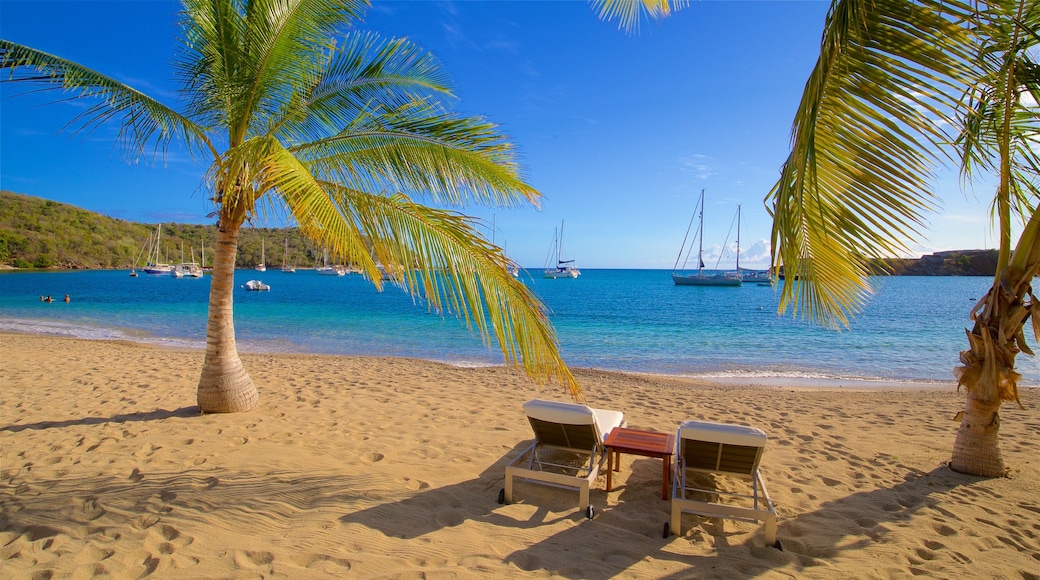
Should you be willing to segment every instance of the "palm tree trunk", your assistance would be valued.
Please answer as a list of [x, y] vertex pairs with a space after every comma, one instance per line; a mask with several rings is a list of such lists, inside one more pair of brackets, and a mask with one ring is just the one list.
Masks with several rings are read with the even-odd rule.
[[1024, 327], [1029, 318], [1034, 318], [1034, 337], [1040, 339], [1040, 326], [1036, 325], [1036, 315], [1040, 315], [1040, 307], [1030, 285], [1040, 273], [1040, 209], [1031, 215], [1007, 264], [1000, 268], [990, 290], [978, 304], [974, 328], [968, 335], [970, 349], [959, 354], [963, 366], [956, 369], [959, 385], [966, 389], [966, 405], [955, 441], [950, 467], [957, 472], [988, 477], [1000, 477], [1006, 474], [999, 447], [998, 434], [1000, 425], [999, 408], [1003, 401], [1019, 401], [1017, 386], [1020, 375], [1015, 372], [1015, 358], [1019, 352], [1033, 354], [1025, 340]]
[[237, 351], [233, 320], [234, 269], [237, 253], [237, 242], [241, 221], [225, 227], [223, 218], [219, 227], [211, 284], [205, 358], [197, 391], [198, 405], [202, 413], [228, 413], [253, 410], [258, 404], [259, 395], [253, 382], [243, 367]]
[[999, 399], [987, 401], [976, 398], [976, 392], [970, 387], [967, 392], [965, 409], [963, 413], [962, 421], [955, 440], [953, 454], [950, 465], [951, 469], [958, 472], [987, 477], [1001, 477], [1006, 474], [999, 446], [999, 408], [1001, 403]]

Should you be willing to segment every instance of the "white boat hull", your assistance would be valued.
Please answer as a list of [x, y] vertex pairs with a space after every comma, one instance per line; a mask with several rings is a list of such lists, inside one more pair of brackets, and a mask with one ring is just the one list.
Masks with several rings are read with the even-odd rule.
[[741, 286], [743, 282], [741, 278], [737, 276], [729, 276], [721, 274], [695, 274], [687, 275], [673, 274], [672, 277], [675, 285], [694, 286], [711, 286], [728, 287]]
[[581, 272], [575, 268], [564, 268], [562, 269], [548, 269], [544, 271], [543, 278], [578, 278]]

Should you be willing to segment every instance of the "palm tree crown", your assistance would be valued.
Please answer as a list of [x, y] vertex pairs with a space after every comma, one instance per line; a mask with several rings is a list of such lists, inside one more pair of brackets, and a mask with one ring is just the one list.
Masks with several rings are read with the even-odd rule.
[[417, 198], [441, 207], [461, 207], [472, 203], [505, 206], [537, 204], [540, 194], [521, 179], [511, 143], [485, 119], [458, 116], [447, 107], [452, 94], [447, 76], [432, 56], [406, 40], [389, 40], [352, 30], [368, 3], [357, 0], [185, 0], [180, 30], [184, 46], [175, 63], [184, 106], [176, 110], [124, 84], [72, 62], [0, 39], [0, 68], [8, 70], [5, 80], [92, 98], [96, 102], [75, 120], [81, 130], [112, 121], [121, 123], [120, 140], [132, 157], [176, 140], [209, 166], [204, 179], [215, 206], [219, 231], [211, 290], [206, 359], [198, 388], [202, 412], [240, 411], [257, 405], [256, 390], [237, 357], [231, 307], [238, 229], [268, 211], [287, 211], [302, 232], [334, 256], [359, 266], [378, 288], [383, 284], [380, 268], [396, 273], [396, 281], [436, 311], [460, 316], [488, 342], [494, 337], [508, 362], [519, 365], [540, 382], [561, 380], [576, 398], [582, 398], [580, 389], [562, 359], [544, 308], [525, 285], [509, 275], [509, 259], [479, 234], [479, 223], [457, 211], [424, 205]]

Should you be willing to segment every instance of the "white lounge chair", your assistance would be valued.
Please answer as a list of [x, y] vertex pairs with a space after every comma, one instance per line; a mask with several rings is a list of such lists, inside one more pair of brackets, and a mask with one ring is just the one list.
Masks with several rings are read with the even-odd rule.
[[[767, 438], [763, 430], [746, 426], [688, 420], [680, 425], [677, 433], [675, 473], [673, 478], [670, 521], [663, 526], [665, 539], [672, 533], [681, 534], [681, 517], [683, 513], [753, 522], [764, 522], [766, 544], [782, 549], [781, 543], [776, 540], [776, 512], [759, 469]], [[708, 473], [750, 480], [753, 492], [749, 495], [694, 487], [687, 475], [697, 473]], [[712, 501], [693, 499], [691, 494], [707, 494], [716, 498], [726, 496], [739, 499], [737, 504], [723, 504]]]
[[[589, 501], [591, 484], [596, 478], [607, 456], [603, 445], [606, 435], [615, 427], [626, 425], [623, 412], [589, 408], [580, 404], [535, 399], [522, 404], [535, 436], [535, 441], [505, 468], [505, 486], [499, 496], [499, 503], [512, 503], [514, 482], [517, 477], [539, 484], [579, 490], [579, 505], [589, 519], [594, 518], [594, 510]], [[539, 457], [539, 451], [546, 448], [554, 449], [587, 456], [587, 460], [578, 466], [550, 462]]]

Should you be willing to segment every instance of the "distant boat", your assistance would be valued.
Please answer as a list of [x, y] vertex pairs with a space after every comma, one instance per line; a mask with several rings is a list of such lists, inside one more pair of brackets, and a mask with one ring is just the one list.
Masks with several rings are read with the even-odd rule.
[[244, 284], [243, 283], [243, 288], [248, 291], [270, 291], [270, 285], [266, 284], [259, 280], [250, 280]]
[[323, 256], [323, 265], [316, 268], [316, 272], [320, 275], [333, 276], [344, 276], [346, 273], [346, 268], [342, 266], [330, 266], [328, 263], [327, 254], [327, 250], [325, 250]]
[[282, 264], [281, 271], [285, 273], [295, 273], [296, 269], [295, 266], [290, 264], [288, 260], [288, 240], [286, 237], [285, 244], [285, 248], [283, 256], [283, 260]]
[[[708, 273], [704, 272], [703, 253], [704, 194], [702, 189], [699, 205], [699, 211], [692, 216], [672, 274], [674, 285], [693, 286], [709, 286], [740, 287], [743, 282], [739, 267], [739, 228], [740, 210], [739, 205], [737, 214], [738, 232], [737, 240], [738, 245], [736, 271]], [[698, 242], [698, 266], [696, 274], [685, 274], [678, 270], [678, 264], [681, 259], [686, 248], [686, 242], [693, 224], [693, 219], [697, 217], [699, 212], [700, 224], [696, 234]], [[692, 252], [692, 242], [690, 250]]]
[[265, 249], [264, 244], [264, 240], [262, 237], [262, 254], [261, 259], [259, 263], [255, 268], [255, 270], [261, 272], [265, 272], [266, 270]]
[[[547, 260], [543, 276], [545, 278], [576, 278], [580, 276], [580, 270], [573, 265], [575, 260], [562, 260], [563, 221], [561, 221], [561, 225], [558, 231], [554, 229], [554, 237], [550, 249], [550, 254]], [[555, 262], [555, 268], [548, 266], [553, 262]]]
[[192, 256], [192, 260], [189, 262], [184, 261], [183, 252], [183, 244], [182, 242], [181, 254], [182, 252], [181, 261], [179, 264], [175, 265], [172, 271], [172, 275], [177, 278], [200, 278], [204, 275], [201, 266], [197, 263], [194, 260], [193, 250], [191, 250]]
[[148, 256], [146, 264], [142, 269], [146, 274], [164, 275], [172, 274], [174, 266], [161, 260], [161, 224], [157, 224], [154, 239], [150, 237], [148, 243]]

